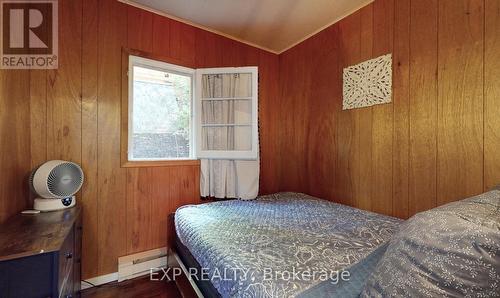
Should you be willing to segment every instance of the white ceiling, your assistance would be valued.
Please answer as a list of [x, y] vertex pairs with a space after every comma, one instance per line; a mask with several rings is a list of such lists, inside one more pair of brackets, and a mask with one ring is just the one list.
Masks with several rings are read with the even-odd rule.
[[229, 37], [278, 53], [282, 52], [348, 15], [356, 10], [373, 1], [374, 0], [121, 0], [121, 1], [150, 10]]

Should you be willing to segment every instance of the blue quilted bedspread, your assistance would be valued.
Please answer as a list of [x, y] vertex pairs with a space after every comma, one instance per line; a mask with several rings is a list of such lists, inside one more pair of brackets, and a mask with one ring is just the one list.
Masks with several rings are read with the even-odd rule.
[[296, 193], [279, 193], [261, 197], [252, 201], [231, 200], [198, 205], [183, 206], [176, 211], [175, 224], [179, 239], [189, 250], [204, 270], [203, 278], [210, 280], [222, 297], [294, 297], [324, 282], [326, 277], [332, 280], [338, 280], [338, 273], [361, 260], [387, 241], [395, 231], [401, 220], [369, 212]]

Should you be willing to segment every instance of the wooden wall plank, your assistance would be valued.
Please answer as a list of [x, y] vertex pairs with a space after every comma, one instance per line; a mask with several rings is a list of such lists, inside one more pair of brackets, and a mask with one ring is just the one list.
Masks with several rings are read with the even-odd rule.
[[[393, 193], [392, 188], [392, 180], [393, 170], [392, 166], [393, 150], [393, 103], [382, 105], [373, 106], [372, 123], [372, 180], [373, 184], [371, 201], [372, 205], [371, 210], [383, 214], [392, 215], [392, 197]], [[374, 2], [373, 15], [374, 26], [373, 31], [373, 56], [376, 57], [393, 52], [394, 8], [394, 0], [379, 0]]]
[[231, 39], [224, 39], [223, 44], [223, 48], [224, 50], [222, 54], [222, 66], [225, 67], [234, 67], [240, 64], [241, 62], [241, 47], [239, 47], [238, 42], [235, 41]]
[[[29, 73], [30, 116], [30, 132], [31, 154], [31, 168], [33, 169], [38, 166], [47, 161], [47, 93], [48, 71], [43, 69], [30, 69]], [[30, 205], [32, 204], [36, 194], [30, 192]], [[43, 32], [44, 35], [47, 32]]]
[[438, 89], [438, 157], [437, 204], [439, 205], [481, 193], [483, 189], [483, 28], [484, 5], [482, 0], [440, 0], [439, 5]]
[[260, 152], [260, 175], [265, 178], [259, 180], [260, 185], [259, 190], [261, 194], [269, 194], [279, 191], [279, 185], [280, 165], [272, 161], [279, 155], [280, 146], [279, 142], [280, 138], [280, 121], [278, 117], [281, 114], [279, 100], [279, 61], [278, 56], [264, 51], [260, 51], [259, 56], [259, 128]]
[[[199, 193], [199, 184], [196, 182], [199, 181], [196, 176], [199, 171], [197, 166], [190, 166], [186, 167], [179, 167], [175, 169], [174, 168], [176, 179], [169, 184], [170, 190], [170, 209], [173, 212], [182, 205], [194, 203], [198, 203], [200, 198]], [[166, 238], [162, 238], [162, 243], [165, 243]], [[161, 234], [166, 236], [166, 232]]]
[[183, 205], [200, 203], [199, 182], [199, 166], [185, 166], [183, 167], [168, 167], [151, 169], [155, 172], [151, 177], [153, 203], [152, 206], [152, 212], [154, 220], [152, 223], [151, 230], [153, 237], [152, 247], [161, 247], [166, 245], [167, 237], [167, 216], [179, 207]]
[[152, 203], [153, 199], [152, 192], [152, 186], [151, 182], [153, 177], [153, 169], [149, 168], [127, 168], [126, 196], [127, 198], [126, 235], [127, 254], [143, 251], [153, 248], [152, 245], [153, 239], [151, 232], [151, 226], [153, 221], [152, 212]]
[[153, 52], [153, 13], [137, 8], [133, 6], [127, 6], [127, 48], [135, 49], [147, 52]]
[[411, 1], [410, 45], [411, 49], [410, 60], [410, 82], [409, 86], [410, 92], [410, 166], [409, 215], [435, 207], [437, 194], [436, 184], [437, 148], [436, 140], [437, 114], [437, 44], [438, 0], [423, 0], [421, 1]]
[[31, 167], [30, 148], [30, 96], [29, 92], [30, 88], [30, 76], [29, 71], [23, 70], [0, 70], [0, 146], [1, 150], [0, 159], [0, 168], [2, 179], [0, 185], [0, 223], [9, 217], [28, 207], [29, 197], [27, 183]]
[[29, 76], [30, 110], [30, 132], [31, 148], [31, 167], [33, 168], [38, 166], [47, 160], [47, 105], [46, 101], [47, 93], [47, 70], [30, 70]]
[[153, 188], [153, 208], [152, 213], [155, 220], [152, 224], [153, 238], [153, 247], [160, 247], [166, 245], [167, 233], [166, 227], [167, 223], [167, 215], [175, 211], [179, 207], [186, 204], [196, 204], [200, 202], [199, 183], [199, 166], [185, 166], [183, 167], [176, 167], [158, 168], [154, 169], [155, 173], [152, 178]]
[[240, 47], [241, 55], [241, 60], [239, 64], [239, 66], [258, 66], [259, 62], [259, 54], [260, 50], [254, 47], [245, 44], [239, 43], [238, 44], [239, 49]]
[[[126, 221], [126, 236], [127, 254], [143, 251], [150, 249], [153, 242], [151, 232], [152, 216], [151, 212], [152, 204], [151, 188], [152, 170], [148, 168], [126, 168], [126, 208], [127, 212]], [[127, 47], [149, 53], [153, 51], [153, 48], [158, 48], [158, 46], [154, 46], [159, 40], [153, 40], [153, 34], [154, 30], [153, 23], [153, 13], [134, 7], [128, 5], [127, 10]], [[128, 88], [128, 80], [122, 80], [122, 88]], [[122, 67], [127, 67], [122, 61]], [[160, 41], [160, 47], [164, 43]], [[122, 75], [124, 76], [122, 69]]]
[[[303, 140], [307, 139], [309, 120], [310, 118], [309, 109], [304, 109], [302, 105], [305, 98], [306, 92], [309, 88], [311, 77], [303, 75], [308, 69], [308, 63], [305, 59], [301, 59], [304, 53], [300, 46], [292, 59], [297, 60], [298, 64], [296, 68], [292, 70], [292, 76], [295, 80], [290, 98], [285, 98], [282, 104], [290, 108], [289, 112], [292, 120], [297, 126], [289, 128], [285, 138], [290, 140], [289, 146], [293, 148], [293, 154], [290, 156], [282, 156], [283, 162], [292, 164], [291, 172], [287, 173], [295, 176], [296, 182], [288, 181], [294, 185], [293, 190], [298, 191], [301, 189], [307, 189], [307, 172], [305, 170], [308, 166], [305, 157], [303, 153], [307, 151], [308, 146]], [[286, 179], [289, 179], [289, 176], [282, 176]]]
[[[359, 175], [358, 171], [360, 167], [359, 163], [359, 139], [356, 135], [358, 122], [355, 117], [355, 112], [351, 110], [344, 110], [338, 112], [337, 120], [335, 124], [336, 143], [337, 147], [335, 152], [337, 153], [335, 171], [335, 197], [338, 202], [353, 205], [358, 197], [356, 190], [356, 184], [359, 180]], [[361, 34], [360, 21], [361, 13], [358, 11], [339, 22], [340, 46], [340, 55], [342, 60], [340, 64], [339, 72], [342, 73], [343, 68], [360, 63], [360, 55], [361, 47], [360, 38]], [[340, 110], [343, 105], [339, 105]]]
[[409, 41], [410, 31], [410, 0], [396, 0], [395, 5], [393, 67], [393, 100], [394, 122], [393, 145], [393, 215], [400, 218], [408, 218], [409, 214], [408, 206], [409, 200], [409, 116], [409, 103], [410, 95], [409, 91], [410, 63], [410, 45]]
[[122, 74], [121, 65], [121, 47], [126, 44], [127, 36], [127, 8], [125, 4], [111, 0], [99, 1], [98, 67], [98, 125], [99, 129], [98, 142], [98, 177], [99, 195], [98, 218], [99, 222], [98, 241], [98, 275], [116, 272], [118, 257], [126, 253], [126, 238], [123, 232], [126, 224], [126, 171], [120, 167], [120, 106]]
[[[356, 125], [355, 136], [358, 140], [358, 154], [356, 168], [357, 173], [356, 189], [355, 206], [362, 209], [368, 210], [372, 210], [372, 191], [373, 183], [372, 160], [372, 132], [373, 110], [372, 106], [364, 108], [352, 110], [355, 116]], [[361, 30], [360, 39], [360, 62], [371, 59], [373, 55], [373, 3], [361, 9], [360, 26]]]
[[47, 160], [47, 104], [46, 100], [47, 94], [47, 70], [29, 70], [29, 79], [30, 87], [29, 85], [30, 105], [30, 132], [31, 154], [31, 167], [33, 168], [38, 166]]
[[222, 53], [222, 66], [225, 67], [257, 66], [258, 64], [258, 56], [259, 50], [257, 49], [230, 39], [224, 38], [219, 46], [223, 48]]
[[151, 214], [152, 219], [150, 228], [152, 240], [151, 247], [156, 248], [165, 246], [167, 237], [167, 222], [168, 214], [176, 210], [171, 208], [171, 203], [174, 198], [175, 187], [176, 187], [175, 181], [179, 181], [177, 167], [160, 167], [152, 169], [151, 181], [149, 182], [151, 185], [151, 192], [150, 196], [152, 197]]
[[195, 52], [196, 58], [196, 66], [200, 68], [219, 67], [222, 65], [222, 58], [224, 46], [224, 39], [217, 35], [197, 28], [196, 33], [196, 42], [195, 40], [196, 48]]
[[292, 50], [280, 55], [280, 79], [291, 83], [280, 85], [281, 108], [282, 110], [280, 119], [284, 125], [281, 126], [281, 153], [279, 160], [281, 167], [280, 181], [281, 189], [291, 191], [302, 191], [306, 188], [307, 174], [304, 170], [306, 165], [305, 158], [303, 154], [307, 149], [307, 145], [303, 140], [306, 138], [308, 121], [308, 110], [302, 108], [302, 103], [306, 100], [305, 93], [309, 84], [309, 77], [303, 75], [307, 68], [306, 59], [301, 59], [303, 54], [301, 50], [304, 46], [300, 45]]
[[[331, 186], [335, 176], [335, 167], [336, 161], [335, 154], [331, 154], [336, 151], [335, 140], [335, 126], [336, 116], [340, 111], [340, 107], [338, 98], [341, 96], [338, 92], [332, 93], [332, 85], [338, 84], [340, 74], [339, 69], [340, 61], [339, 57], [335, 55], [331, 55], [332, 52], [336, 52], [340, 46], [340, 41], [338, 37], [338, 27], [334, 26], [327, 29], [312, 37], [307, 46], [302, 53], [302, 56], [307, 51], [310, 58], [307, 67], [307, 71], [303, 74], [309, 77], [309, 85], [305, 95], [310, 101], [307, 107], [310, 116], [307, 128], [307, 139], [303, 141], [307, 144], [305, 155], [307, 164], [305, 175], [307, 180], [307, 193], [320, 197], [331, 198], [335, 197]], [[324, 177], [329, 176], [332, 180], [317, 180], [317, 176]], [[334, 90], [338, 91], [338, 87]]]
[[[29, 70], [29, 90], [30, 102], [29, 106], [30, 112], [30, 133], [31, 171], [46, 161], [47, 161], [47, 104], [46, 100], [47, 94], [47, 70]], [[36, 194], [30, 191], [28, 195], [29, 197], [28, 206], [32, 206]]]
[[170, 56], [181, 61], [185, 62], [189, 65], [195, 65], [195, 45], [196, 31], [195, 27], [190, 26], [186, 24], [173, 20], [170, 20]]
[[164, 56], [170, 56], [170, 19], [154, 14], [153, 15], [153, 53]]
[[82, 142], [81, 163], [85, 176], [85, 182], [81, 191], [81, 199], [80, 203], [83, 207], [83, 211], [82, 266], [82, 278], [85, 279], [98, 275], [98, 188], [98, 114], [98, 101], [97, 94], [98, 82], [97, 78], [98, 68], [98, 0], [86, 0], [83, 6], [82, 17], [82, 45], [83, 43], [81, 60], [82, 70], [82, 116]]
[[59, 15], [59, 38], [58, 69], [48, 71], [48, 77], [47, 100], [48, 106], [47, 110], [48, 120], [47, 124], [48, 139], [47, 143], [48, 149], [47, 154], [48, 159], [55, 159], [70, 160], [79, 163], [81, 162], [81, 56], [82, 41], [81, 39], [82, 33], [82, 0], [76, 1], [62, 1], [58, 3]]
[[500, 184], [500, 116], [500, 83], [500, 7], [500, 1], [494, 0], [485, 0], [485, 46], [484, 69], [485, 73], [484, 82], [484, 112], [485, 110], [484, 119], [485, 124], [484, 129], [484, 190], [488, 190], [495, 186]]

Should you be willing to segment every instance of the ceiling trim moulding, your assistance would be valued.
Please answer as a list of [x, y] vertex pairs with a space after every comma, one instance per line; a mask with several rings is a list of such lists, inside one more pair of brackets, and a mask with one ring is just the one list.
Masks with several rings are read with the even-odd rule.
[[273, 50], [268, 48], [239, 38], [202, 25], [189, 21], [150, 7], [148, 6], [136, 3], [130, 0], [118, 0], [118, 1], [128, 5], [136, 7], [152, 13], [172, 19], [203, 30], [208, 31], [213, 33], [248, 45], [274, 54], [281, 54], [292, 48], [329, 27], [362, 8], [370, 4], [376, 0], [368, 0], [359, 6], [351, 10], [345, 14], [337, 18], [295, 42], [290, 45], [279, 51]]

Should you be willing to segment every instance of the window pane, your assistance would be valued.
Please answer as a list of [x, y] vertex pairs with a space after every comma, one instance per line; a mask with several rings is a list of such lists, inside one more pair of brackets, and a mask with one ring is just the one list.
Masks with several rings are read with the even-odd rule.
[[202, 84], [201, 89], [202, 100], [201, 105], [201, 121], [202, 125], [201, 136], [201, 150], [208, 151], [251, 151], [253, 138], [252, 135], [253, 109], [252, 84], [252, 73], [241, 72], [241, 73], [202, 74], [201, 79]]
[[235, 73], [233, 74], [204, 74], [202, 77], [202, 98], [231, 98], [252, 97], [252, 73]]
[[251, 124], [252, 120], [252, 104], [251, 100], [202, 100], [202, 124]]
[[216, 126], [212, 127], [202, 127], [202, 150], [227, 151], [229, 150], [240, 151], [252, 150], [252, 126]]
[[191, 101], [192, 93], [191, 88], [192, 80], [190, 76], [136, 66], [134, 66], [133, 91], [133, 140], [132, 159], [163, 159], [190, 158], [190, 135]]

